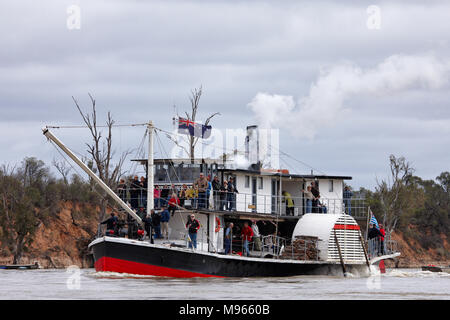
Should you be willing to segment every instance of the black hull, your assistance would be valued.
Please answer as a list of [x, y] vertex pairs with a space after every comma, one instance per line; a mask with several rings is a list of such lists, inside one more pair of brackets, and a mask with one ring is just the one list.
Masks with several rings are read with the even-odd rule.
[[[96, 271], [105, 271], [159, 276], [180, 277], [279, 277], [305, 275], [342, 275], [342, 267], [339, 263], [307, 262], [301, 263], [293, 261], [239, 257], [188, 251], [183, 249], [172, 248], [156, 245], [149, 245], [136, 242], [127, 242], [102, 240], [94, 242], [91, 246], [95, 262]], [[366, 264], [351, 264], [345, 266], [348, 273], [367, 274], [368, 270]]]

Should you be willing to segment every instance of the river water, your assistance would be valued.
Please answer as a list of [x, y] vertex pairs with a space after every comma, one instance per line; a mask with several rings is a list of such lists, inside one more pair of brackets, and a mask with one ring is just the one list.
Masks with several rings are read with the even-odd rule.
[[97, 272], [93, 269], [75, 269], [11, 270], [0, 270], [0, 299], [51, 299], [103, 299], [182, 300], [190, 299], [201, 300], [298, 300], [317, 299], [321, 300], [336, 299], [340, 300], [371, 299], [427, 299], [450, 300], [450, 273], [436, 273], [414, 269], [387, 269], [386, 274], [380, 275], [375, 269], [370, 277], [343, 276], [302, 276], [283, 278], [210, 278], [180, 279], [145, 276], [137, 276], [103, 272]]

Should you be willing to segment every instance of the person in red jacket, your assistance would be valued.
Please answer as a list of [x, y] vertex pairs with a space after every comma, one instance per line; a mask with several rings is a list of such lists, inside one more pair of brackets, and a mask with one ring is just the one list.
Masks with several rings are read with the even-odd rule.
[[169, 203], [169, 209], [168, 209], [172, 216], [174, 215], [175, 211], [179, 206], [180, 205], [180, 201], [176, 193], [172, 193], [172, 195], [170, 199], [168, 205]]
[[249, 247], [248, 248], [249, 241], [251, 241], [254, 234], [252, 228], [250, 227], [249, 226], [247, 222], [244, 222], [244, 227], [243, 227], [241, 232], [241, 236], [244, 242], [243, 247], [247, 256], [250, 256]]
[[382, 224], [379, 224], [379, 228], [380, 228], [379, 230], [382, 235], [381, 237], [380, 235], [380, 249], [379, 247], [380, 251], [380, 255], [383, 255], [384, 253], [384, 244], [385, 230]]

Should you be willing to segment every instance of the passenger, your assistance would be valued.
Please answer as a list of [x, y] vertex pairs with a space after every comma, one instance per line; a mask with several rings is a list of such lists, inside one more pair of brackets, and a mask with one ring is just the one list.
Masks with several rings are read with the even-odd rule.
[[219, 192], [220, 204], [219, 206], [221, 211], [223, 211], [227, 210], [228, 189], [228, 182], [225, 180], [220, 188]]
[[195, 181], [194, 185], [198, 190], [198, 208], [206, 208], [207, 199], [206, 198], [206, 194], [208, 186], [208, 180], [205, 178], [203, 173], [200, 173], [200, 174], [199, 178]]
[[258, 228], [256, 220], [252, 220], [252, 227], [254, 242], [254, 250], [259, 251], [261, 251], [261, 242], [259, 228]]
[[110, 217], [101, 223], [102, 224], [106, 224], [106, 235], [116, 235], [117, 233], [116, 226], [117, 228], [118, 219], [115, 215], [114, 212], [111, 212]]
[[241, 235], [243, 242], [243, 250], [245, 250], [245, 254], [246, 256], [250, 256], [249, 246], [249, 242], [252, 240], [253, 234], [253, 229], [248, 226], [248, 222], [244, 222], [244, 227], [242, 228]]
[[189, 206], [194, 207], [194, 198], [195, 192], [191, 185], [186, 191], [185, 193], [186, 195], [186, 200], [190, 200], [191, 205]]
[[191, 214], [189, 219], [186, 224], [186, 228], [188, 229], [189, 241], [189, 248], [193, 248], [196, 249], [197, 247], [197, 233], [200, 227], [200, 222], [196, 219], [194, 214]]
[[198, 208], [198, 202], [199, 196], [199, 192], [197, 187], [193, 187], [193, 194], [192, 207], [194, 208]]
[[372, 257], [373, 256], [379, 252], [379, 249], [380, 245], [379, 245], [381, 237], [383, 237], [383, 235], [380, 231], [374, 224], [370, 224], [370, 228], [368, 233], [369, 245], [369, 253]]
[[382, 235], [381, 237], [380, 235], [380, 246], [379, 251], [380, 255], [383, 255], [385, 252], [384, 242], [385, 238], [385, 230], [382, 224], [379, 224], [379, 230]]
[[292, 198], [291, 194], [285, 191], [282, 191], [282, 194], [284, 198], [283, 202], [285, 202], [286, 206], [286, 215], [293, 216], [294, 216], [294, 202]]
[[175, 212], [180, 205], [180, 201], [176, 193], [173, 193], [170, 198], [168, 208], [169, 206], [169, 211], [171, 214], [171, 216], [173, 216]]
[[169, 192], [170, 197], [173, 193], [178, 194], [178, 190], [176, 186], [174, 185], [176, 184], [171, 184], [171, 186]]
[[137, 212], [138, 216], [142, 219], [147, 215], [146, 210], [144, 207], [144, 206], [141, 205], [139, 208], [139, 211]]
[[140, 194], [139, 205], [146, 207], [147, 205], [147, 180], [145, 177], [141, 176], [139, 186], [140, 184]]
[[320, 201], [318, 201], [318, 213], [325, 213], [326, 215], [327, 211], [327, 206], [323, 203]]
[[350, 189], [349, 186], [345, 186], [343, 194], [343, 197], [345, 206], [345, 210], [348, 215], [351, 215], [351, 199], [353, 195], [353, 194]]
[[160, 239], [161, 237], [161, 228], [160, 224], [161, 220], [161, 215], [156, 211], [154, 209], [151, 215], [152, 223], [153, 228], [155, 232], [155, 239]]
[[134, 218], [134, 217], [129, 214], [127, 214], [127, 221], [128, 233], [127, 235], [129, 239], [135, 239], [137, 236], [137, 224]]
[[154, 191], [154, 207], [155, 209], [159, 209], [160, 208], [160, 204], [161, 190], [159, 186], [155, 186]]
[[138, 176], [134, 176], [134, 178], [131, 182], [129, 190], [130, 190], [130, 198], [131, 208], [134, 209], [138, 209], [139, 205], [140, 184], [140, 183], [138, 179]]
[[151, 217], [154, 211], [152, 208], [151, 213], [152, 214], [147, 214], [145, 218], [141, 220], [144, 222], [144, 228], [150, 240], [150, 243], [154, 244], [153, 237], [153, 232], [152, 219]]
[[168, 204], [168, 200], [170, 193], [170, 187], [166, 186], [164, 186], [161, 190], [160, 204], [161, 208], [163, 206], [167, 206]]
[[220, 208], [220, 197], [219, 193], [221, 188], [221, 184], [219, 180], [218, 176], [215, 176], [212, 182], [213, 196], [214, 205], [214, 209], [219, 210]]
[[211, 177], [209, 174], [207, 178], [208, 184], [206, 191], [206, 208], [209, 209], [210, 209], [213, 204], [213, 203], [210, 198], [211, 198], [212, 194], [213, 194], [212, 189]]
[[186, 184], [183, 184], [183, 185], [180, 191], [178, 196], [179, 198], [180, 203], [178, 204], [182, 207], [184, 207], [186, 198], [187, 197], [186, 193], [188, 189]]
[[117, 187], [117, 193], [121, 200], [125, 202], [127, 202], [127, 187], [124, 179], [120, 179], [119, 183]]
[[307, 190], [302, 190], [303, 194], [304, 192], [304, 197], [306, 201], [306, 208], [305, 213], [311, 213], [312, 211], [312, 202], [314, 198], [314, 197], [311, 191], [311, 186], [307, 186]]
[[312, 212], [315, 213], [319, 213], [319, 205], [320, 193], [317, 185], [315, 181], [311, 182], [311, 193], [313, 194], [312, 207]]
[[167, 211], [167, 207], [163, 206], [161, 214], [161, 232], [164, 239], [168, 239], [168, 233], [169, 231], [168, 226], [170, 218], [170, 215], [168, 209]]
[[232, 247], [233, 229], [234, 225], [231, 221], [228, 226], [225, 232], [225, 254], [228, 255], [231, 251], [232, 253]]
[[238, 193], [238, 191], [236, 188], [234, 181], [232, 177], [230, 177], [228, 184], [228, 190], [227, 188], [228, 195], [227, 193], [228, 209], [230, 211], [235, 211], [236, 209], [236, 193]]

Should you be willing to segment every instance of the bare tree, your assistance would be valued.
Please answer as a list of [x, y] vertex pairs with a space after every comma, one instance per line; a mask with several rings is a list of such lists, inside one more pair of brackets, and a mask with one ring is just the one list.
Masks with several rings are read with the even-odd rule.
[[[104, 138], [101, 131], [99, 131], [100, 126], [97, 123], [97, 119], [96, 102], [92, 95], [88, 93], [91, 103], [92, 113], [84, 113], [76, 99], [72, 97], [78, 110], [91, 134], [92, 142], [90, 143], [86, 143], [88, 153], [92, 161], [92, 167], [101, 180], [108, 186], [111, 188], [115, 188], [119, 179], [122, 174], [122, 167], [127, 156], [132, 152], [128, 151], [123, 152], [118, 159], [117, 163], [113, 164], [112, 162], [115, 153], [113, 149], [112, 138], [112, 129], [115, 122], [112, 117], [110, 112], [107, 113], [106, 128], [107, 132]], [[105, 192], [101, 191], [102, 197], [100, 202], [101, 210], [99, 220], [104, 219], [108, 200]]]
[[67, 166], [67, 162], [63, 161], [59, 161], [54, 158], [52, 162], [53, 166], [56, 168], [63, 178], [64, 182], [66, 185], [70, 182], [68, 182], [68, 177], [71, 170], [71, 166]]
[[380, 197], [381, 207], [383, 211], [383, 224], [388, 231], [391, 232], [395, 229], [399, 220], [408, 207], [408, 195], [407, 188], [413, 176], [414, 170], [409, 162], [406, 161], [404, 157], [397, 158], [391, 154], [389, 158], [390, 162], [390, 176], [387, 180], [377, 181], [376, 191], [379, 193]]
[[[194, 122], [196, 121], [199, 104], [202, 93], [202, 86], [191, 90], [191, 95], [189, 99], [191, 104], [191, 113], [185, 112], [185, 114], [188, 120]], [[200, 137], [190, 136], [188, 138], [188, 149], [184, 147], [181, 143], [169, 136], [166, 136], [170, 139], [178, 146], [184, 150], [189, 156], [191, 160], [191, 163], [194, 163], [195, 155], [195, 148]], [[209, 125], [212, 118], [220, 114], [219, 112], [215, 112], [207, 117], [204, 123], [205, 126]]]

